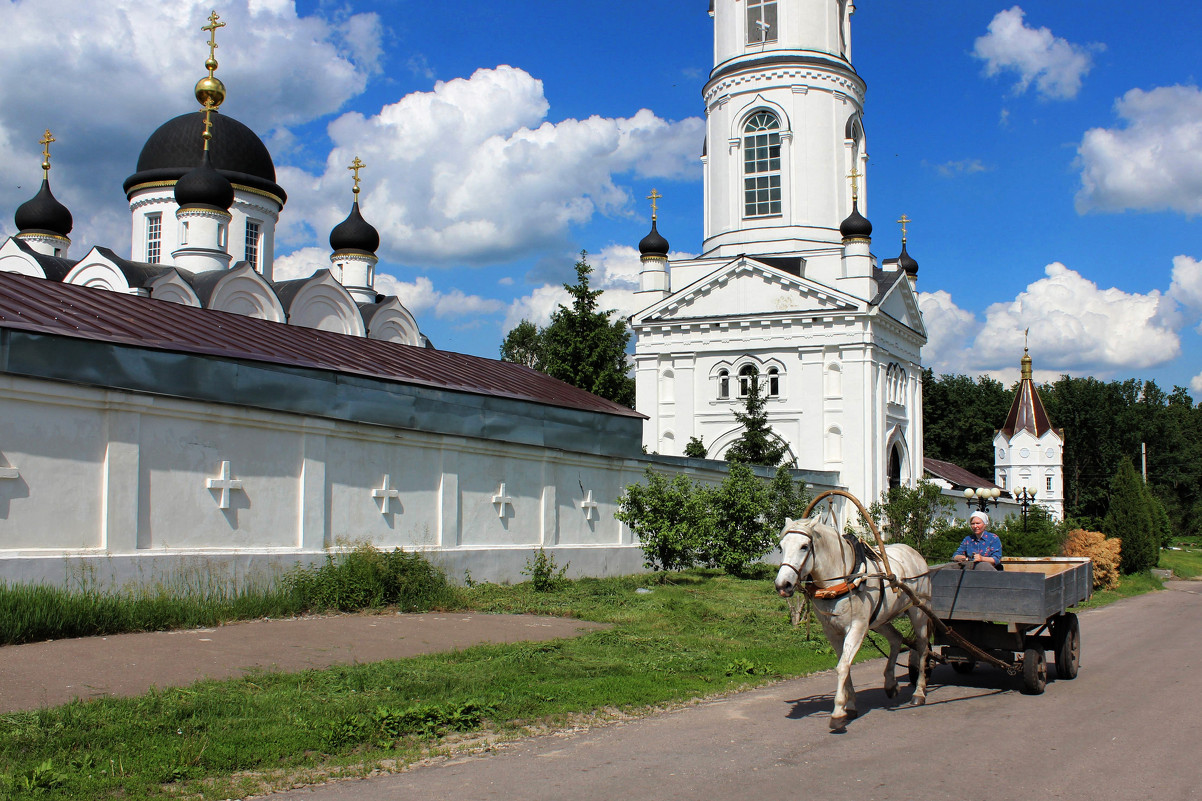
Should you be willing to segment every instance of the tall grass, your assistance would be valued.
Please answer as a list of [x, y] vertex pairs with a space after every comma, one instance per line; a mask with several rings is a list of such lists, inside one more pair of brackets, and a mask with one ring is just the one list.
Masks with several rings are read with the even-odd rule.
[[423, 611], [455, 605], [457, 593], [442, 571], [419, 554], [398, 551], [384, 552], [366, 545], [328, 556], [324, 564], [310, 568], [298, 567], [272, 580], [256, 581], [239, 587], [189, 574], [150, 586], [138, 585], [116, 590], [103, 590], [87, 584], [71, 589], [25, 584], [0, 584], [0, 644], [14, 644], [53, 639], [219, 625], [233, 620], [294, 616], [301, 613], [395, 607], [403, 611]]

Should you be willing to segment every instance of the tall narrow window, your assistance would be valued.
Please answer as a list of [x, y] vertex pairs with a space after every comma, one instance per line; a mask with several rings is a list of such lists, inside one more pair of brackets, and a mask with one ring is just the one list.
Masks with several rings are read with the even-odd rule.
[[747, 0], [747, 44], [756, 44], [768, 42], [775, 42], [777, 38], [777, 0]]
[[162, 216], [160, 212], [146, 215], [146, 262], [154, 264], [160, 263], [161, 259], [162, 225]]
[[779, 120], [770, 112], [758, 112], [752, 116], [744, 126], [744, 159], [745, 217], [779, 216], [782, 212], [781, 201], [781, 144]]
[[1047, 475], [1046, 478], [1045, 491], [1050, 494], [1054, 491], [1054, 477], [1051, 475]]
[[769, 384], [768, 393], [770, 397], [779, 397], [780, 393], [780, 377], [778, 368], [772, 367], [768, 369], [768, 382]]
[[718, 372], [718, 399], [728, 399], [730, 395], [730, 379], [728, 370], [723, 369]]
[[258, 221], [247, 220], [246, 224], [244, 246], [244, 258], [251, 266], [257, 270], [259, 266], [259, 251], [261, 231], [261, 225]]
[[747, 365], [740, 369], [738, 377], [739, 381], [739, 397], [747, 397], [752, 393], [758, 391], [758, 370], [752, 365]]

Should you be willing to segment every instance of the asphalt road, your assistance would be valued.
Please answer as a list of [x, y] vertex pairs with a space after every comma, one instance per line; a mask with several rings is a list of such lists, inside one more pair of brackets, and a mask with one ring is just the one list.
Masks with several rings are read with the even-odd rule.
[[833, 673], [819, 674], [636, 721], [522, 741], [484, 755], [456, 757], [396, 775], [341, 782], [273, 795], [270, 801], [394, 801], [398, 799], [499, 799], [596, 801], [618, 799], [741, 801], [748, 799], [903, 799], [907, 801], [1037, 799], [1151, 799], [1171, 801], [1202, 797], [1202, 583], [1170, 582], [1170, 589], [1082, 613], [1082, 663], [1077, 680], [1050, 681], [1044, 695], [1028, 696], [1019, 693], [1017, 680], [989, 667], [963, 678], [944, 665], [934, 672], [926, 707], [909, 707], [907, 688], [892, 702], [881, 691], [882, 659], [860, 664], [853, 670], [861, 715], [840, 734], [828, 731]]

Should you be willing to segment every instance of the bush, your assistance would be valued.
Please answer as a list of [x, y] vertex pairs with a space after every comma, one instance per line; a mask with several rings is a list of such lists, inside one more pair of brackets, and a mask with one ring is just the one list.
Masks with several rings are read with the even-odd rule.
[[703, 543], [709, 539], [708, 488], [697, 486], [685, 476], [677, 475], [670, 482], [649, 467], [645, 471], [646, 484], [630, 484], [619, 499], [619, 508], [615, 516], [630, 527], [638, 537], [645, 559], [644, 566], [655, 571], [683, 570], [695, 565]]
[[338, 555], [328, 554], [323, 565], [296, 569], [285, 576], [285, 586], [300, 595], [306, 608], [346, 611], [393, 606], [404, 612], [424, 611], [454, 605], [457, 595], [443, 571], [432, 564], [422, 554], [395, 549], [388, 553], [365, 543]]
[[914, 488], [902, 486], [892, 487], [882, 493], [880, 501], [872, 503], [869, 508], [869, 513], [875, 523], [882, 527], [882, 535], [889, 541], [909, 544], [925, 556], [934, 548], [927, 542], [933, 538], [940, 540], [940, 551], [942, 547], [942, 536], [948, 529], [947, 517], [954, 508], [954, 503], [944, 496], [940, 487], [929, 481], [920, 480]]
[[553, 591], [563, 585], [566, 580], [566, 571], [570, 566], [570, 562], [560, 569], [556, 564], [553, 556], [548, 556], [541, 546], [533, 559], [528, 559], [524, 568], [520, 572], [531, 577], [532, 588], [537, 592], [548, 592]]
[[1063, 537], [1048, 511], [1041, 506], [1031, 506], [1024, 522], [1021, 516], [1011, 515], [1007, 516], [1000, 526], [994, 527], [993, 531], [998, 535], [1002, 542], [1004, 556], [1025, 557], [1039, 557], [1054, 556], [1062, 551]]
[[1093, 581], [1094, 589], [1114, 589], [1119, 585], [1121, 556], [1121, 541], [1116, 538], [1106, 538], [1103, 533], [1074, 528], [1068, 535], [1063, 545], [1062, 554], [1066, 556], [1089, 557], [1093, 564]]

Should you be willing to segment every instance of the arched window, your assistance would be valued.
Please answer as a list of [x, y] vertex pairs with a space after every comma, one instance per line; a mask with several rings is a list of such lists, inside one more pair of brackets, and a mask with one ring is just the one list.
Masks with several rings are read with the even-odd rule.
[[827, 365], [825, 373], [825, 396], [829, 398], [836, 398], [842, 396], [842, 383], [841, 366], [833, 362]]
[[757, 44], [767, 42], [773, 42], [777, 40], [777, 0], [747, 0], [747, 44]]
[[729, 371], [725, 369], [721, 369], [718, 373], [718, 399], [728, 399], [730, 396], [730, 376]]
[[781, 215], [781, 141], [779, 121], [775, 115], [765, 110], [754, 114], [745, 124], [743, 145], [744, 159], [745, 215], [749, 218]]
[[891, 450], [889, 459], [888, 472], [888, 483], [890, 488], [899, 487], [901, 484], [901, 455], [900, 448], [895, 444]]
[[779, 397], [780, 393], [780, 378], [779, 369], [775, 367], [771, 367], [767, 370], [768, 378], [768, 393], [770, 397]]
[[758, 371], [754, 365], [747, 365], [739, 370], [739, 397], [745, 397], [758, 390]]
[[660, 398], [661, 402], [668, 403], [674, 402], [674, 392], [675, 386], [674, 375], [674, 371], [670, 369], [666, 369], [661, 373], [660, 390]]

